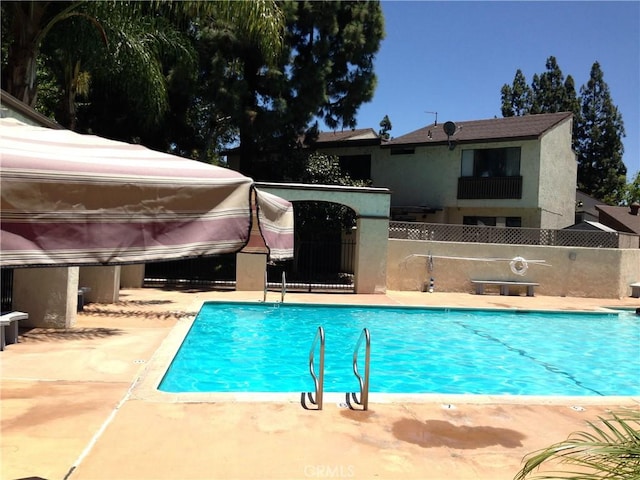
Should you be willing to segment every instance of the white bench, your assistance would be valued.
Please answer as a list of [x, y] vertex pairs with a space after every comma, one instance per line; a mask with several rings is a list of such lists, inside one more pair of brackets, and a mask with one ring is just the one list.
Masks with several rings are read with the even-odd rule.
[[630, 284], [630, 286], [632, 290], [631, 297], [636, 298], [640, 298], [640, 282], [637, 282]]
[[0, 315], [0, 351], [4, 351], [5, 345], [17, 343], [19, 342], [18, 324], [19, 320], [24, 320], [28, 319], [28, 314], [23, 312], [14, 311]]
[[539, 283], [527, 282], [500, 280], [471, 280], [471, 283], [475, 285], [476, 289], [476, 294], [480, 295], [484, 294], [484, 289], [485, 285], [495, 285], [500, 287], [500, 295], [509, 295], [510, 287], [526, 287], [527, 296], [534, 296], [534, 287], [539, 286]]

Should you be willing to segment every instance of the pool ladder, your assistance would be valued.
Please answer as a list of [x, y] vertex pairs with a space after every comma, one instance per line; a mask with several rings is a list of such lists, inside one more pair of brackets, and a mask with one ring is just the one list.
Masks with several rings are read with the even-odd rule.
[[[286, 290], [286, 276], [284, 270], [282, 273], [281, 295], [281, 303], [284, 303], [284, 301]], [[267, 303], [266, 302], [268, 287], [267, 275], [267, 271], [265, 269], [264, 279], [264, 283], [263, 302]]]
[[[369, 386], [370, 356], [370, 334], [368, 329], [364, 328], [355, 346], [353, 354], [353, 370], [360, 387], [360, 397], [358, 400], [357, 392], [346, 393], [346, 402], [350, 409], [355, 409], [353, 403], [362, 406], [362, 410], [368, 410]], [[365, 342], [365, 353], [364, 380], [358, 370], [358, 354], [363, 342]]]
[[[304, 409], [309, 409], [306, 402], [307, 398], [311, 404], [316, 405], [318, 411], [323, 409], [324, 369], [325, 338], [323, 326], [319, 326], [311, 347], [309, 354], [309, 368], [311, 376], [314, 382], [315, 392], [301, 392], [301, 403]], [[319, 343], [319, 374], [316, 375], [314, 366], [315, 362], [315, 350]]]
[[[368, 410], [369, 386], [370, 358], [370, 334], [368, 329], [364, 328], [357, 342], [353, 352], [353, 370], [359, 384], [360, 390], [358, 399], [358, 392], [346, 392], [346, 404], [350, 409], [355, 410], [354, 404], [362, 407], [361, 410]], [[315, 392], [301, 392], [301, 405], [306, 409], [310, 409], [307, 403], [307, 399], [311, 404], [316, 405], [318, 411], [323, 409], [324, 374], [325, 336], [323, 327], [319, 326], [309, 352], [309, 370], [314, 383]], [[361, 349], [363, 342], [365, 343], [365, 354], [364, 379], [360, 374], [358, 368], [358, 355]], [[319, 343], [319, 372], [316, 376], [315, 367], [315, 353]]]

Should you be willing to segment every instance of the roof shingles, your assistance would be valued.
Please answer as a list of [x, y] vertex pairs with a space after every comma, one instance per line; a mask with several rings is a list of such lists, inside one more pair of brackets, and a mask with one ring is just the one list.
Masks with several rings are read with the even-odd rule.
[[613, 228], [619, 231], [630, 233], [640, 234], [640, 215], [635, 215], [631, 213], [630, 207], [626, 207], [603, 205], [596, 205], [596, 209], [600, 212], [600, 222]]
[[448, 141], [463, 142], [472, 142], [532, 138], [537, 138], [554, 126], [572, 117], [572, 113], [568, 112], [531, 115], [490, 119], [455, 122], [456, 128], [455, 132], [449, 139], [443, 129], [443, 124], [432, 124], [418, 130], [396, 138], [386, 143], [387, 147], [413, 145], [423, 145], [447, 143]]

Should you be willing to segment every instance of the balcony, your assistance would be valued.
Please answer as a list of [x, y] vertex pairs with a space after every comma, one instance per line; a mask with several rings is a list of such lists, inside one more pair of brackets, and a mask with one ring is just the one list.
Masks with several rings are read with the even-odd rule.
[[522, 176], [511, 176], [509, 177], [459, 177], [457, 199], [518, 199], [522, 198]]

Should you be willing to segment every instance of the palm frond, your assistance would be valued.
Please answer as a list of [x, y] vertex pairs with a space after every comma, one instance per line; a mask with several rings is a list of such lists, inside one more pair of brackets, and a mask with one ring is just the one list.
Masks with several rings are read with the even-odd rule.
[[[599, 418], [599, 422], [586, 422], [591, 430], [582, 432], [575, 432], [568, 439], [532, 453], [526, 457], [525, 463], [513, 480], [524, 480], [528, 478], [549, 479], [586, 480], [601, 479], [640, 480], [640, 410], [626, 410], [617, 413], [612, 411], [611, 418]], [[569, 468], [577, 467], [577, 470], [545, 471], [534, 477], [529, 476], [552, 459]]]

